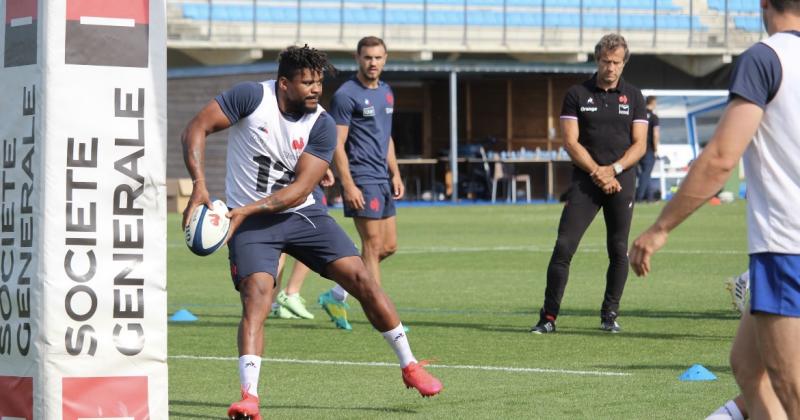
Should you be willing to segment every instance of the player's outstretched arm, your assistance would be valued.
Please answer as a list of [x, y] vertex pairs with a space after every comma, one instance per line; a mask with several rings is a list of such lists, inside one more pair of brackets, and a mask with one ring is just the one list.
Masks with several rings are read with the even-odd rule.
[[182, 228], [185, 227], [195, 207], [201, 204], [206, 204], [209, 208], [213, 208], [206, 186], [204, 173], [206, 137], [210, 134], [230, 127], [231, 123], [215, 100], [211, 100], [187, 125], [181, 135], [184, 161], [193, 181], [193, 190], [186, 208], [183, 213]]
[[664, 245], [670, 232], [719, 191], [727, 180], [755, 134], [764, 112], [759, 106], [742, 99], [736, 98], [729, 103], [711, 140], [704, 150], [692, 165], [686, 177], [675, 196], [667, 204], [654, 224], [643, 233], [633, 242], [629, 256], [630, 264], [635, 273], [639, 276], [647, 275], [651, 269], [650, 259], [653, 254]]

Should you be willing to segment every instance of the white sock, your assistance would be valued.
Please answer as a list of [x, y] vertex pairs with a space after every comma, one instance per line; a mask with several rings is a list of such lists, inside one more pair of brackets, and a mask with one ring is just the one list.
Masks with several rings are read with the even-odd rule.
[[273, 302], [271, 306], [271, 310], [275, 310], [279, 308], [281, 305], [279, 303], [275, 302]]
[[258, 385], [261, 363], [261, 357], [254, 355], [244, 355], [239, 358], [239, 370], [240, 382], [243, 388], [247, 390], [248, 393], [258, 397]]
[[344, 302], [348, 296], [348, 292], [339, 285], [338, 284], [336, 285], [331, 290], [332, 296], [337, 300], [341, 302]]
[[401, 368], [404, 368], [413, 362], [417, 362], [411, 351], [409, 343], [402, 324], [401, 322], [397, 327], [389, 331], [381, 333], [387, 342], [396, 354], [399, 360]]
[[706, 420], [745, 420], [743, 415], [736, 404], [733, 400], [729, 400], [722, 406], [706, 418]]

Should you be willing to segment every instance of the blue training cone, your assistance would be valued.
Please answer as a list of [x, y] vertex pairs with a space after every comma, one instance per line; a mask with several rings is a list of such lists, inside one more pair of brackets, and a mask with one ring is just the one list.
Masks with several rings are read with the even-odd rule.
[[170, 321], [181, 322], [192, 322], [198, 320], [198, 317], [193, 314], [187, 309], [180, 309], [173, 314], [169, 319]]
[[703, 366], [699, 364], [694, 364], [682, 374], [679, 378], [682, 381], [712, 381], [718, 379], [713, 373]]

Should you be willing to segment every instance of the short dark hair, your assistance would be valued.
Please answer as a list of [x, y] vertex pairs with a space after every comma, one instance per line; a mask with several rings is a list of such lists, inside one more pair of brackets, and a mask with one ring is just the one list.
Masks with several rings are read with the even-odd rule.
[[603, 51], [613, 51], [620, 47], [624, 48], [624, 62], [629, 61], [630, 53], [626, 40], [621, 34], [611, 33], [603, 36], [595, 46], [594, 55], [596, 61], [600, 60], [600, 56]]
[[800, 0], [769, 0], [771, 6], [776, 9], [776, 11], [782, 13], [788, 10], [796, 13], [800, 13]]
[[359, 40], [356, 51], [357, 54], [360, 54], [362, 48], [365, 47], [382, 46], [385, 52], [387, 48], [384, 42], [381, 38], [374, 36], [366, 36]]
[[322, 73], [328, 73], [334, 76], [337, 71], [333, 65], [329, 60], [326, 54], [305, 44], [303, 47], [293, 46], [289, 46], [279, 54], [278, 61], [278, 77], [284, 77], [288, 79], [292, 79], [297, 74], [306, 69]]
[[657, 97], [652, 95], [646, 97], [646, 103], [647, 105], [651, 104], [657, 100]]

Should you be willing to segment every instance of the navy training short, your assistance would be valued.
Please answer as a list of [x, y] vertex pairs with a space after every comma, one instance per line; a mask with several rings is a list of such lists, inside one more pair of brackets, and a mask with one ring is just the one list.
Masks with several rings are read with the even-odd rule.
[[790, 317], [800, 317], [800, 255], [792, 254], [764, 253], [750, 254], [750, 279], [751, 313], [758, 312]]
[[354, 243], [333, 218], [326, 214], [307, 216], [296, 212], [290, 213], [255, 215], [248, 217], [237, 230], [228, 243], [231, 274], [234, 286], [238, 290], [240, 281], [253, 273], [264, 272], [276, 277], [280, 253], [285, 252], [305, 264], [311, 269], [326, 278], [326, 265], [341, 258], [360, 255]]
[[396, 215], [396, 209], [391, 184], [387, 182], [379, 184], [371, 184], [357, 185], [362, 192], [364, 200], [364, 209], [358, 210], [350, 208], [345, 204], [344, 209], [344, 216], [350, 218], [356, 217], [374, 219], [385, 219]]

